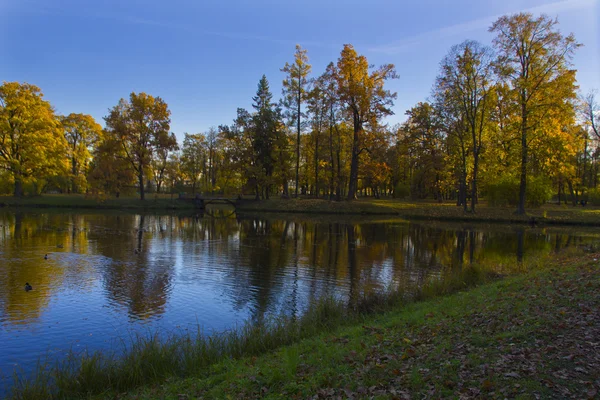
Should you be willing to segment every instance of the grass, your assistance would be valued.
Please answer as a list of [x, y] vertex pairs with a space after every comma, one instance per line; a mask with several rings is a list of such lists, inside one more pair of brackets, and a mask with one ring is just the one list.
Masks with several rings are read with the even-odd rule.
[[[243, 214], [269, 213], [292, 213], [308, 215], [380, 216], [391, 216], [414, 220], [460, 221], [492, 223], [498, 222], [511, 223], [527, 223], [565, 225], [590, 226], [600, 226], [600, 207], [587, 206], [581, 207], [548, 204], [538, 209], [529, 209], [527, 215], [519, 216], [514, 213], [514, 208], [490, 207], [483, 201], [478, 206], [475, 213], [465, 212], [453, 202], [443, 202], [423, 201], [411, 202], [402, 200], [362, 198], [358, 200], [336, 202], [319, 199], [306, 198], [296, 199], [275, 199], [256, 201], [245, 201], [237, 206], [236, 211]], [[0, 196], [0, 206], [15, 207], [107, 209], [144, 210], [193, 210], [193, 203], [178, 201], [177, 196], [148, 194], [146, 201], [142, 201], [135, 197], [110, 198], [102, 201], [83, 195], [62, 195], [58, 194], [17, 198], [10, 196]]]
[[596, 398], [600, 390], [600, 347], [597, 340], [600, 335], [600, 268], [597, 253], [561, 255], [528, 272], [447, 296], [439, 296], [374, 315], [260, 356], [250, 356], [237, 360], [225, 359], [187, 379], [173, 378], [126, 393], [107, 392], [94, 397], [126, 399], [257, 398], [285, 399], [292, 398], [559, 398]]
[[[331, 299], [325, 299], [311, 306], [301, 318], [278, 316], [258, 324], [247, 324], [239, 328], [217, 335], [206, 336], [200, 329], [195, 334], [183, 336], [172, 335], [165, 338], [158, 335], [134, 338], [125, 352], [83, 354], [72, 353], [64, 360], [56, 363], [41, 364], [36, 374], [29, 378], [15, 376], [11, 399], [63, 398], [67, 399], [106, 394], [106, 391], [121, 393], [143, 385], [158, 384], [166, 380], [201, 375], [227, 365], [235, 365], [236, 360], [259, 356], [302, 340], [333, 332], [344, 326], [359, 325], [372, 315], [395, 308], [412, 301], [425, 299], [441, 294], [454, 292], [483, 282], [496, 276], [489, 268], [471, 266], [458, 273], [451, 279], [432, 281], [416, 293], [405, 293], [401, 291], [390, 291], [361, 299], [350, 306]], [[295, 347], [283, 348], [284, 367], [277, 370], [281, 381], [292, 379], [302, 367], [304, 360]]]
[[475, 213], [465, 212], [453, 202], [445, 202], [421, 201], [413, 202], [401, 200], [361, 198], [360, 200], [336, 202], [319, 199], [274, 199], [257, 202], [248, 202], [237, 208], [239, 212], [250, 213], [262, 212], [324, 214], [396, 216], [408, 219], [419, 220], [433, 220], [487, 222], [529, 223], [533, 222], [541, 224], [577, 225], [600, 226], [600, 207], [587, 206], [583, 207], [576, 207], [552, 204], [548, 204], [538, 209], [528, 209], [526, 216], [515, 215], [515, 208], [495, 207], [488, 206], [483, 200], [477, 207]]

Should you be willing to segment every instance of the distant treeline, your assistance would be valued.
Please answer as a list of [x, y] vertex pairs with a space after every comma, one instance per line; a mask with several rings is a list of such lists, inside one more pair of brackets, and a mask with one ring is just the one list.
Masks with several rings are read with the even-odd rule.
[[284, 76], [281, 100], [274, 100], [266, 76], [261, 77], [251, 110], [238, 109], [236, 120], [203, 133], [187, 134], [181, 144], [170, 130], [170, 112], [164, 99], [143, 93], [133, 93], [113, 107], [105, 118], [104, 130], [90, 115], [76, 114], [59, 117], [37, 87], [26, 83], [5, 82], [0, 88], [0, 191], [18, 196], [52, 191], [110, 197], [134, 189], [143, 200], [146, 192], [204, 192], [228, 194], [252, 194], [259, 198], [305, 195], [340, 200], [363, 195], [421, 199], [455, 200], [457, 204], [473, 211], [482, 194], [492, 204], [514, 205], [522, 214], [527, 206], [538, 206], [554, 196], [576, 202], [587, 197], [598, 198], [598, 102], [594, 91], [579, 97], [575, 70], [570, 62], [579, 44], [573, 36], [559, 33], [557, 19], [523, 13], [500, 17], [489, 29], [495, 36], [492, 47], [468, 40], [451, 48], [443, 60], [429, 100], [419, 103], [406, 112], [407, 122], [397, 126], [385, 125], [385, 117], [392, 115], [396, 94], [386, 88], [386, 80], [398, 78], [392, 63], [375, 68], [349, 44], [344, 46], [337, 61], [330, 63], [321, 75], [313, 77], [306, 50], [297, 45], [293, 61], [282, 67]]

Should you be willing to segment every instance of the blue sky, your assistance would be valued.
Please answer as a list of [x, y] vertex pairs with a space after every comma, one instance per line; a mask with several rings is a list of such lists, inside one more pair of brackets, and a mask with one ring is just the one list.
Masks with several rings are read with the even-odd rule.
[[172, 112], [172, 129], [180, 139], [184, 133], [204, 132], [211, 126], [231, 123], [238, 107], [249, 108], [260, 76], [266, 74], [275, 97], [279, 97], [283, 75], [280, 71], [286, 61], [292, 61], [296, 42], [307, 48], [314, 75], [321, 74], [328, 63], [336, 60], [344, 43], [350, 43], [373, 64], [394, 63], [400, 76], [388, 86], [399, 94], [390, 123], [403, 122], [405, 110], [428, 97], [441, 60], [452, 46], [470, 38], [489, 45], [492, 37], [486, 30], [499, 15], [523, 11], [558, 17], [562, 33], [574, 33], [578, 41], [584, 44], [574, 59], [581, 91], [600, 89], [600, 0], [514, 0], [492, 1], [457, 0], [453, 1], [425, 0], [408, 2], [397, 0], [313, 0], [297, 1], [281, 0], [223, 1], [169, 0], [0, 0], [0, 80], [28, 82], [40, 86], [46, 97], [62, 115], [74, 112], [90, 114], [102, 124], [106, 111], [131, 92], [144, 92], [164, 98]]

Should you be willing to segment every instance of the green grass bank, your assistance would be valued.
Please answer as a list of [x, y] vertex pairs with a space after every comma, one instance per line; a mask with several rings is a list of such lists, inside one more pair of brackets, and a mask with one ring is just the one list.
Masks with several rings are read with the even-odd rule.
[[[330, 301], [317, 305], [301, 320], [277, 319], [264, 326], [248, 326], [241, 330], [212, 338], [202, 337], [172, 338], [164, 343], [153, 337], [139, 342], [125, 359], [113, 359], [98, 354], [73, 360], [50, 371], [44, 379], [18, 383], [12, 399], [44, 398], [147, 399], [249, 398], [595, 398], [600, 388], [600, 254], [576, 252], [532, 261], [526, 266], [502, 266], [502, 271], [528, 269], [525, 273], [509, 274], [500, 279], [496, 273], [476, 267], [467, 267], [451, 281], [432, 282], [410, 300], [401, 293], [367, 299], [350, 309]], [[59, 392], [49, 390], [51, 382], [59, 384]]]
[[453, 202], [414, 202], [390, 199], [363, 199], [337, 202], [318, 199], [274, 199], [245, 203], [238, 208], [238, 212], [255, 213], [265, 212], [345, 215], [395, 216], [407, 219], [420, 220], [465, 221], [492, 223], [525, 223], [590, 226], [600, 226], [600, 208], [591, 206], [577, 207], [562, 205], [548, 204], [540, 208], [527, 210], [527, 215], [515, 215], [515, 208], [497, 207], [492, 207], [483, 202], [478, 205], [475, 213], [465, 212]]
[[[600, 207], [587, 206], [585, 207], [548, 204], [540, 208], [527, 210], [527, 215], [521, 216], [514, 214], [514, 208], [490, 207], [484, 202], [479, 204], [475, 213], [465, 212], [453, 202], [440, 203], [429, 201], [412, 202], [403, 200], [362, 198], [358, 200], [337, 202], [318, 199], [276, 199], [257, 201], [247, 198], [235, 208], [238, 212], [247, 214], [264, 213], [285, 213], [321, 215], [391, 216], [414, 220], [462, 221], [492, 223], [508, 223], [562, 225], [589, 226], [600, 226]], [[112, 198], [100, 200], [82, 195], [62, 195], [58, 194], [17, 198], [10, 196], [0, 196], [0, 207], [96, 209], [109, 209], [138, 211], [151, 210], [195, 210], [192, 203], [177, 200], [177, 196], [163, 195], [149, 195], [145, 202], [133, 197]]]

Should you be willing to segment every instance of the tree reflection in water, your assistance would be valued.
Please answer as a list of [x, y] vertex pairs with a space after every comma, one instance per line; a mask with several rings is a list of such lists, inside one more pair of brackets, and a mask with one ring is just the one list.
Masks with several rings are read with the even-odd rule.
[[[399, 221], [374, 222], [367, 220], [333, 220], [295, 217], [227, 216], [228, 211], [213, 210], [209, 215], [141, 215], [116, 212], [4, 211], [0, 215], [0, 342], [11, 344], [0, 349], [0, 372], [10, 375], [9, 368], [27, 348], [31, 363], [50, 348], [66, 348], [81, 342], [93, 349], [108, 346], [107, 338], [129, 335], [127, 330], [138, 327], [178, 329], [199, 325], [205, 330], [233, 328], [245, 320], [262, 321], [267, 315], [282, 313], [298, 317], [312, 301], [324, 296], [335, 296], [352, 304], [366, 294], [392, 286], [409, 289], [421, 286], [429, 279], [444, 279], [470, 263], [507, 265], [571, 246], [596, 240], [597, 234], [580, 231], [527, 227], [418, 223]], [[26, 281], [35, 289], [27, 293], [22, 289]]]

